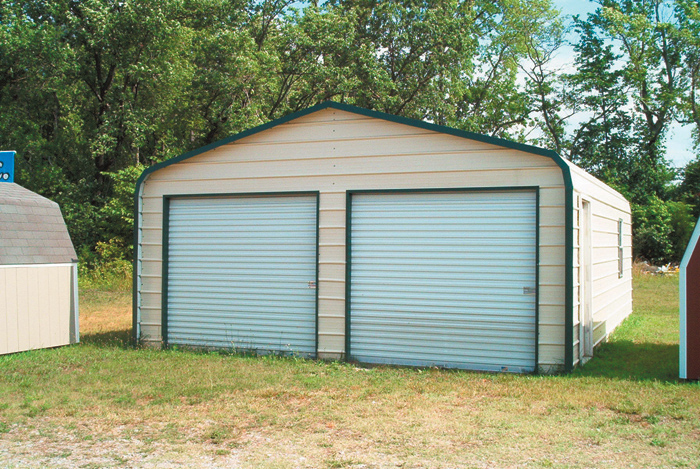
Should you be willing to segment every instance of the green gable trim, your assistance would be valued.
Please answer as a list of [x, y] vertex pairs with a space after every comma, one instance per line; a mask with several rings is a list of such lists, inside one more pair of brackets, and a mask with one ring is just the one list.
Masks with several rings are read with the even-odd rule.
[[566, 232], [565, 243], [565, 360], [564, 365], [565, 371], [571, 371], [573, 367], [573, 217], [573, 185], [569, 165], [559, 154], [553, 151], [530, 145], [417, 120], [353, 106], [348, 104], [327, 101], [288, 115], [188, 152], [152, 166], [143, 171], [136, 184], [134, 198], [135, 213], [134, 230], [134, 246], [133, 287], [134, 291], [133, 310], [133, 338], [135, 342], [139, 339], [137, 305], [138, 280], [137, 269], [139, 252], [138, 245], [138, 233], [140, 225], [139, 212], [139, 199], [142, 185], [150, 174], [160, 169], [263, 131], [324, 109], [335, 109], [369, 117], [397, 123], [503, 147], [542, 156], [552, 159], [561, 168], [565, 189], [565, 228]]

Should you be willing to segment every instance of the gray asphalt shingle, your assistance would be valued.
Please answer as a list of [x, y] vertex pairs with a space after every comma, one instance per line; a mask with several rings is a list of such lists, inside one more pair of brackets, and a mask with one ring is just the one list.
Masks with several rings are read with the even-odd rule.
[[41, 264], [70, 263], [77, 259], [75, 252], [58, 204], [14, 183], [0, 183], [0, 265], [25, 264]]

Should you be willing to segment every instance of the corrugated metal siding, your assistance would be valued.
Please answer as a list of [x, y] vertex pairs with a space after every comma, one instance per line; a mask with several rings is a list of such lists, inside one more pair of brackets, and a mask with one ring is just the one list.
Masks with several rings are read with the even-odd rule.
[[[159, 345], [162, 337], [161, 323], [162, 229], [163, 196], [168, 194], [229, 193], [289, 191], [320, 191], [319, 229], [318, 334], [318, 356], [339, 359], [345, 355], [345, 199], [347, 190], [378, 189], [405, 189], [519, 186], [539, 186], [540, 244], [540, 277], [539, 306], [540, 329], [538, 353], [540, 369], [560, 370], [564, 359], [564, 303], [565, 251], [564, 247], [565, 193], [561, 169], [550, 159], [454, 136], [415, 129], [407, 134], [403, 125], [333, 109], [326, 109], [254, 135], [164, 168], [150, 175], [142, 187], [139, 230], [137, 292], [137, 317], [142, 341]], [[349, 128], [364, 122], [371, 122], [360, 136]], [[286, 128], [294, 128], [295, 139], [288, 142]], [[205, 167], [206, 171], [192, 173], [192, 168]]]
[[168, 259], [167, 325], [168, 343], [314, 355], [316, 350], [316, 228], [317, 198], [313, 196], [289, 196], [284, 197], [176, 198], [170, 201]]
[[[580, 221], [582, 204], [584, 200], [590, 203], [591, 217], [590, 224], [592, 281], [590, 298], [593, 317], [593, 342], [595, 346], [605, 340], [610, 334], [632, 311], [632, 224], [629, 202], [618, 193], [581, 169], [572, 165], [572, 176], [578, 202], [575, 205], [574, 219]], [[581, 248], [582, 235], [580, 222], [574, 225], [575, 255], [575, 311], [574, 330], [581, 328], [580, 322], [583, 312], [585, 298], [581, 298], [584, 253]], [[619, 275], [618, 224], [621, 218], [623, 222], [622, 228], [623, 266], [622, 276]], [[582, 343], [575, 343], [575, 364], [581, 360]]]
[[536, 195], [534, 191], [492, 192], [373, 194], [356, 194], [351, 197], [351, 240], [350, 353], [352, 358], [363, 362], [414, 365], [435, 365], [489, 370], [534, 371], [536, 355]]

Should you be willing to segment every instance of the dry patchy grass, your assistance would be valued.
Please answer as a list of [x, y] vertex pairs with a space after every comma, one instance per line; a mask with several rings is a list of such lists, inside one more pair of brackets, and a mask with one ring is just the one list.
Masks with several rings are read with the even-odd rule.
[[84, 343], [90, 343], [121, 342], [125, 344], [129, 342], [132, 323], [132, 303], [131, 292], [119, 291], [106, 291], [90, 289], [81, 289], [80, 294], [80, 322], [81, 338]]
[[[675, 283], [667, 279], [637, 279], [635, 297], [637, 312], [586, 367], [569, 376], [519, 376], [430, 369], [364, 368], [350, 364], [317, 362], [298, 359], [131, 349], [124, 343], [130, 318], [129, 294], [83, 295], [83, 345], [0, 357], [0, 465], [8, 467], [261, 467], [265, 468], [512, 467], [700, 467], [700, 386], [675, 381], [668, 356], [620, 365], [654, 345], [677, 350], [672, 311], [676, 308]], [[662, 370], [646, 370], [652, 364]]]

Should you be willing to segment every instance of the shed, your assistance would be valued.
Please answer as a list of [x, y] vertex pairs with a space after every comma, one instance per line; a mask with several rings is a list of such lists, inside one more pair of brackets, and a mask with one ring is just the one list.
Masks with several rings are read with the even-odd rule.
[[519, 372], [570, 370], [591, 356], [594, 348], [632, 311], [630, 206], [620, 194], [550, 150], [333, 102], [325, 102], [147, 168], [137, 183], [135, 196], [134, 339], [159, 346], [224, 347], [373, 363]]
[[696, 224], [680, 265], [679, 287], [680, 323], [679, 362], [679, 378], [684, 379], [696, 380], [700, 379], [700, 245], [698, 241], [700, 237], [700, 222]]
[[0, 354], [65, 345], [79, 341], [78, 314], [77, 258], [58, 204], [14, 183], [0, 182], [0, 293]]

